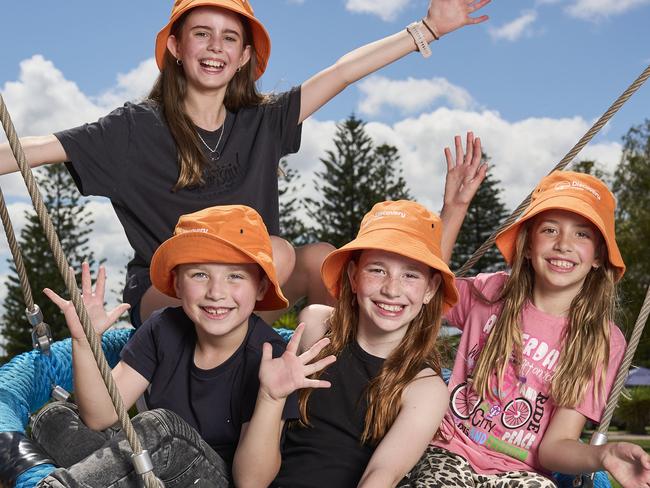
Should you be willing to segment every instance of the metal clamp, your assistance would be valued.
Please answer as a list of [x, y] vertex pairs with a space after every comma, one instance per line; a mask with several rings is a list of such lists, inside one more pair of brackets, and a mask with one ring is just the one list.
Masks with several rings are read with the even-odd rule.
[[32, 310], [28, 309], [25, 310], [28, 322], [30, 326], [34, 327], [43, 322], [43, 315], [41, 310], [38, 305], [34, 304], [33, 308]]
[[590, 440], [590, 445], [594, 445], [597, 446], [606, 444], [608, 442], [607, 435], [606, 433], [602, 433], [597, 431], [592, 434], [592, 436]]
[[142, 450], [141, 454], [133, 454], [131, 458], [133, 464], [136, 472], [140, 475], [147, 473], [153, 470], [153, 464], [150, 456], [147, 450]]
[[52, 390], [51, 395], [51, 396], [54, 400], [66, 402], [70, 396], [70, 393], [62, 387], [58, 385], [55, 385]]

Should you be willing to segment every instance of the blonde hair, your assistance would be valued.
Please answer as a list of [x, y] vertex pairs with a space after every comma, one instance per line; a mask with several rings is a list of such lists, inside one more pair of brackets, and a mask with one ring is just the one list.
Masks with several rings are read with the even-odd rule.
[[[175, 190], [204, 184], [203, 171], [207, 161], [193, 121], [186, 113], [183, 105], [187, 91], [187, 82], [183, 68], [177, 64], [176, 60], [168, 50], [166, 50], [163, 68], [147, 98], [161, 107], [176, 145], [179, 165], [179, 177], [173, 189]], [[262, 104], [268, 101], [269, 97], [263, 95], [258, 92], [255, 83], [256, 59], [252, 33], [248, 20], [238, 14], [243, 28], [243, 46], [249, 45], [253, 53], [249, 61], [229, 82], [224, 99], [224, 105], [229, 112]], [[189, 10], [175, 22], [169, 34], [179, 37], [188, 14]]]
[[[395, 421], [401, 407], [402, 392], [424, 367], [430, 367], [436, 374], [441, 375], [441, 358], [435, 343], [440, 329], [444, 298], [444, 287], [442, 283], [428, 304], [424, 304], [418, 314], [408, 326], [406, 333], [399, 344], [384, 361], [379, 374], [367, 385], [365, 393], [367, 406], [361, 443], [378, 444]], [[359, 315], [356, 297], [352, 290], [346, 267], [343, 267], [341, 275], [341, 290], [337, 304], [329, 320], [329, 330], [326, 335], [330, 340], [330, 344], [323, 349], [316, 360], [331, 355], [337, 355], [356, 339]], [[313, 389], [301, 389], [299, 395], [299, 406], [303, 425], [309, 425], [308, 413], [308, 401]], [[360, 253], [358, 251], [353, 258], [356, 262]], [[311, 377], [319, 378], [320, 372]]]
[[[597, 249], [602, 265], [589, 271], [581, 288], [570, 304], [567, 327], [561, 340], [563, 345], [551, 383], [550, 394], [558, 407], [575, 407], [584, 397], [587, 387], [598, 370], [602, 366], [598, 380], [595, 384], [594, 399], [602, 397], [604, 393], [605, 374], [609, 357], [610, 326], [617, 308], [617, 292], [614, 269], [609, 262], [606, 247], [601, 236]], [[493, 302], [483, 298], [488, 303], [503, 303], [502, 310], [477, 361], [473, 376], [473, 389], [484, 397], [492, 395], [490, 386], [496, 380], [498, 390], [502, 391], [503, 379], [512, 356], [516, 369], [522, 362], [521, 310], [532, 297], [535, 276], [530, 260], [525, 257], [525, 252], [529, 245], [534, 219], [522, 225], [517, 237], [511, 272], [499, 296]]]

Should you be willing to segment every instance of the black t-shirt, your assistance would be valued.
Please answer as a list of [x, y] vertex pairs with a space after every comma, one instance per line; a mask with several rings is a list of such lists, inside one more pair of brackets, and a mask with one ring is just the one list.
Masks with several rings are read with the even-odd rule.
[[303, 427], [296, 423], [287, 428], [282, 453], [282, 464], [280, 472], [272, 486], [278, 488], [339, 488], [356, 487], [374, 451], [374, 447], [360, 444], [367, 407], [365, 393], [367, 385], [379, 372], [385, 359], [369, 355], [355, 342], [344, 349], [333, 364], [323, 373], [322, 378], [331, 382], [331, 389], [314, 389], [309, 399], [308, 407], [310, 427]]
[[[67, 166], [82, 195], [106, 196], [110, 200], [136, 255], [128, 266], [148, 267], [152, 256], [158, 246], [171, 235], [180, 215], [194, 212], [215, 205], [244, 204], [256, 209], [262, 217], [271, 235], [279, 234], [278, 174], [277, 169], [281, 157], [300, 148], [301, 126], [298, 122], [300, 110], [300, 87], [274, 97], [271, 102], [233, 112], [227, 112], [217, 161], [210, 161], [204, 172], [205, 185], [173, 191], [179, 174], [176, 146], [160, 107], [153, 102], [127, 103], [96, 122], [54, 134], [63, 146], [70, 161]], [[213, 136], [201, 130], [202, 137], [214, 146], [221, 128]]]
[[[262, 354], [262, 345], [268, 341], [273, 347], [273, 357], [278, 357], [284, 352], [286, 344], [280, 336], [258, 316], [252, 315], [249, 320], [247, 337], [237, 351], [228, 360], [212, 370], [201, 370], [193, 362], [196, 339], [195, 326], [181, 308], [166, 308], [153, 315], [134, 333], [121, 352], [121, 359], [151, 383], [147, 403], [150, 408], [164, 408], [174, 411], [198, 431], [204, 440], [215, 449], [226, 462], [231, 464], [239, 440], [241, 425], [251, 420], [259, 388], [258, 372]], [[283, 419], [294, 419], [299, 417], [296, 394], [287, 399], [283, 413]]]

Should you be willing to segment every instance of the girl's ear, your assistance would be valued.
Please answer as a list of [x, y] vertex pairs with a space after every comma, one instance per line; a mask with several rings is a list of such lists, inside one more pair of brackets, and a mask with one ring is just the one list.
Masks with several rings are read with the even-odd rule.
[[358, 268], [357, 264], [354, 260], [350, 260], [347, 266], [347, 272], [348, 278], [350, 282], [352, 292], [356, 294], [357, 288], [357, 281], [356, 277]]
[[167, 40], [167, 48], [173, 56], [174, 58], [179, 59], [180, 50], [179, 49], [179, 43], [175, 36], [170, 34]]
[[437, 272], [430, 278], [428, 286], [424, 296], [423, 302], [425, 305], [428, 304], [435, 295], [442, 282], [441, 273]]
[[176, 297], [180, 298], [180, 287], [178, 283], [178, 275], [177, 270], [175, 267], [171, 272], [172, 274], [173, 286], [176, 296]]
[[256, 297], [256, 301], [259, 301], [263, 299], [267, 292], [270, 285], [268, 278], [264, 275], [261, 279], [258, 288]]
[[252, 50], [251, 45], [246, 45], [243, 50], [240, 58], [240, 62], [238, 68], [239, 69], [243, 68], [250, 60], [252, 52]]

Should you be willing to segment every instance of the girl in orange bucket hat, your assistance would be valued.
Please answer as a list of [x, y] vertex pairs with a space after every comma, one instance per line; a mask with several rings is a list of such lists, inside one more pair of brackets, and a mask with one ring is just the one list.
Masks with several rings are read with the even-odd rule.
[[[365, 216], [355, 239], [327, 256], [323, 264], [321, 273], [328, 290], [338, 301], [334, 309], [322, 306], [309, 307], [302, 316], [307, 326], [301, 346], [306, 347], [325, 336], [331, 341], [319, 356], [336, 355], [338, 360], [316, 376], [332, 382], [329, 390], [303, 391], [300, 395], [301, 425], [289, 426], [283, 448], [283, 464], [273, 487], [309, 487], [396, 486], [419, 459], [436, 431], [448, 405], [447, 388], [440, 376], [440, 359], [436, 345], [442, 314], [456, 303], [458, 297], [453, 275], [447, 264], [453, 243], [446, 238], [440, 217], [419, 204], [409, 201], [389, 201], [376, 204]], [[478, 187], [485, 174], [479, 143], [475, 154], [458, 170], [471, 175], [472, 185]]]
[[[520, 486], [550, 488], [556, 486], [550, 472], [585, 473], [606, 469], [626, 488], [645, 486], [650, 482], [650, 457], [638, 446], [626, 442], [593, 446], [578, 441], [586, 420], [599, 421], [625, 350], [625, 338], [613, 321], [616, 301], [616, 284], [626, 270], [615, 239], [614, 218], [615, 198], [603, 182], [596, 177], [571, 171], [557, 171], [543, 178], [533, 193], [531, 202], [518, 221], [499, 233], [495, 241], [511, 270], [455, 280], [461, 297], [457, 305], [446, 314], [447, 322], [463, 330], [449, 385], [450, 407], [441, 425], [441, 438], [435, 439], [411, 475], [417, 486], [448, 487]], [[449, 207], [446, 223], [451, 236], [457, 235], [468, 205]], [[451, 196], [460, 186], [448, 183], [447, 191]]]
[[[329, 387], [328, 381], [308, 379], [309, 375], [336, 360], [331, 356], [311, 361], [327, 343], [326, 338], [301, 355], [295, 354], [303, 329], [299, 327], [288, 344], [252, 311], [280, 309], [288, 305], [278, 283], [272, 259], [270, 239], [260, 215], [248, 206], [236, 205], [210, 208], [180, 217], [173, 236], [158, 247], [152, 259], [151, 280], [161, 293], [180, 300], [182, 307], [162, 309], [145, 321], [121, 351], [121, 359], [111, 373], [127, 410], [146, 390], [148, 410], [137, 415], [132, 421], [145, 449], [149, 450], [155, 474], [168, 486], [191, 487], [268, 486], [278, 472], [280, 461], [280, 441], [284, 420], [298, 418], [296, 389]], [[49, 290], [45, 292], [64, 312], [72, 336], [75, 394], [79, 412], [70, 402], [54, 402], [41, 411], [31, 425], [34, 437], [59, 467], [38, 486], [82, 488], [92, 486], [139, 486], [131, 459], [131, 452], [123, 434], [98, 432], [116, 423], [116, 413], [97, 370], [73, 305]], [[103, 307], [104, 273], [102, 269], [93, 291], [88, 264], [84, 264], [82, 276], [83, 297], [96, 332], [100, 334], [129, 306], [121, 305], [107, 315]]]
[[[322, 260], [333, 247], [322, 242], [295, 249], [279, 236], [278, 165], [281, 158], [300, 149], [301, 122], [350, 84], [417, 49], [428, 55], [430, 42], [461, 27], [487, 20], [486, 16], [470, 17], [490, 1], [431, 0], [425, 19], [396, 34], [353, 51], [291, 91], [275, 95], [261, 95], [254, 84], [267, 67], [271, 49], [270, 36], [248, 0], [174, 0], [168, 23], [156, 35], [155, 58], [161, 73], [145, 102], [127, 104], [96, 122], [47, 136], [22, 139], [30, 166], [66, 161], [81, 194], [109, 197], [135, 254], [128, 266], [124, 300], [132, 305], [131, 318], [136, 327], [156, 308], [178, 302], [152, 288], [149, 278], [149, 265], [155, 249], [171, 235], [178, 217], [212, 205], [239, 203], [255, 208], [262, 216], [273, 238], [274, 255], [281, 282], [290, 301], [306, 295], [309, 303], [332, 302], [318, 277]], [[7, 143], [0, 146], [0, 174], [17, 170]]]

